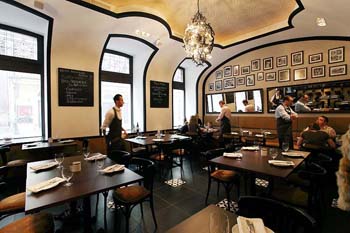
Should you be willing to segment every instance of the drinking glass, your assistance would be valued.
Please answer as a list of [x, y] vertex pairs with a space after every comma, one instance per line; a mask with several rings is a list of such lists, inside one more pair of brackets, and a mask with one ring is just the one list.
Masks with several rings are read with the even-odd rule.
[[63, 163], [64, 159], [64, 154], [62, 153], [56, 153], [55, 156], [55, 161], [60, 165], [56, 168], [62, 168], [61, 164]]
[[270, 148], [270, 149], [269, 153], [273, 160], [277, 158], [278, 154], [278, 152], [276, 148]]
[[86, 160], [87, 157], [88, 159], [88, 157], [90, 153], [89, 148], [87, 147], [83, 147], [82, 152], [83, 150], [83, 154]]
[[66, 184], [63, 185], [66, 186], [70, 186], [74, 183], [70, 182], [70, 181], [73, 176], [74, 173], [72, 171], [70, 167], [70, 166], [68, 167], [62, 167], [61, 172], [62, 178], [66, 180]]
[[105, 160], [103, 159], [98, 159], [100, 160], [96, 160], [96, 162], [97, 170], [101, 170], [104, 165]]
[[227, 215], [224, 213], [218, 212], [220, 213], [213, 212], [215, 213], [210, 213], [209, 226], [209, 232], [212, 233], [229, 233], [230, 231], [229, 219]]
[[283, 142], [282, 145], [282, 149], [285, 153], [286, 152], [289, 150], [289, 142]]

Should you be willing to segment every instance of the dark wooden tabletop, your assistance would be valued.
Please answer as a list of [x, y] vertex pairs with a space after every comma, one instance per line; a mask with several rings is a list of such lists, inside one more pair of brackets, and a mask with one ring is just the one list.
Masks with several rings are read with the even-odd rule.
[[[31, 193], [30, 191], [26, 190], [25, 211], [27, 213], [34, 212], [52, 206], [64, 203], [73, 200], [112, 189], [121, 186], [133, 183], [142, 180], [143, 177], [126, 168], [124, 171], [106, 175], [97, 172], [97, 167], [95, 162], [85, 161], [82, 155], [80, 156], [65, 157], [63, 164], [66, 167], [74, 161], [81, 161], [81, 171], [74, 174], [71, 180], [72, 184], [71, 186], [67, 187], [62, 184], [59, 185], [54, 188], [37, 193]], [[48, 170], [35, 173], [30, 167], [34, 165], [43, 164], [54, 161], [52, 160], [45, 160], [43, 161], [27, 163], [27, 176], [26, 187], [48, 180], [55, 177], [61, 177], [61, 170], [57, 168], [53, 168]], [[114, 162], [106, 157], [105, 163], [105, 167], [114, 164]]]
[[301, 158], [293, 158], [282, 155], [280, 150], [279, 154], [276, 160], [294, 161], [295, 166], [284, 167], [280, 167], [269, 164], [268, 160], [272, 159], [270, 155], [261, 156], [261, 151], [254, 151], [242, 150], [240, 151], [243, 155], [242, 160], [238, 160], [234, 158], [229, 158], [222, 156], [210, 160], [210, 162], [232, 168], [236, 170], [248, 171], [254, 173], [272, 176], [284, 178], [288, 177], [310, 154], [310, 153], [305, 154], [305, 157]]
[[167, 233], [209, 233], [210, 231], [210, 225], [209, 227], [210, 219], [210, 215], [213, 214], [224, 214], [228, 216], [230, 228], [229, 226], [230, 231], [237, 222], [237, 220], [236, 220], [238, 216], [233, 213], [227, 211], [214, 205], [209, 205], [209, 206], [199, 212], [188, 218], [174, 227], [168, 230]]
[[273, 139], [277, 138], [277, 134], [268, 133], [270, 134], [255, 132], [251, 132], [251, 134], [247, 133], [242, 133], [234, 131], [230, 133], [225, 133], [223, 136], [226, 138], [235, 138], [239, 137], [252, 138], [260, 138], [269, 139]]
[[32, 143], [22, 144], [22, 150], [31, 150], [48, 149], [62, 147], [75, 146], [78, 144], [74, 141], [71, 142], [55, 142], [51, 143], [47, 142], [38, 142]]
[[170, 142], [176, 140], [190, 139], [190, 137], [180, 135], [170, 134], [165, 134], [161, 137], [159, 137], [163, 140], [159, 141], [155, 141], [154, 139], [158, 140], [157, 139], [157, 136], [146, 136], [146, 138], [141, 138], [137, 137], [133, 138], [129, 138], [125, 139], [126, 141], [140, 145], [145, 146], [157, 144], [162, 143]]

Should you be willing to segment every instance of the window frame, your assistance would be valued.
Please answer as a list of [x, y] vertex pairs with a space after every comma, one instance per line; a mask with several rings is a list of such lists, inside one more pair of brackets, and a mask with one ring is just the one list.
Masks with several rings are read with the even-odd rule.
[[[173, 98], [174, 96], [174, 89], [181, 90], [183, 90], [184, 94], [184, 118], [182, 119], [185, 119], [186, 115], [186, 95], [185, 82], [186, 78], [185, 73], [185, 68], [178, 66], [173, 75], [172, 84], [172, 96]], [[183, 79], [183, 82], [174, 81], [175, 75], [177, 71], [177, 70], [181, 70]], [[172, 98], [172, 126], [174, 129], [174, 99]]]

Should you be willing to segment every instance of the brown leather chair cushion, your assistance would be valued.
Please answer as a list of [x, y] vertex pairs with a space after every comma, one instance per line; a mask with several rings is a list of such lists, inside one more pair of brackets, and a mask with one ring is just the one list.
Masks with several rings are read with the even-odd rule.
[[149, 157], [153, 160], [162, 161], [166, 158], [165, 157], [163, 154], [157, 154], [159, 153], [155, 154]]
[[215, 170], [215, 171], [211, 173], [211, 177], [215, 178], [216, 179], [221, 181], [228, 182], [233, 181], [233, 180], [238, 178], [238, 173], [235, 172], [230, 170]]
[[1, 229], [0, 228], [0, 233], [53, 233], [54, 231], [54, 224], [53, 219], [51, 215], [47, 213], [39, 213], [32, 215], [28, 215], [22, 218], [7, 225]]
[[13, 167], [26, 166], [26, 165], [28, 161], [26, 160], [12, 160], [14, 161], [9, 161], [6, 165], [9, 167]]
[[1, 200], [0, 203], [0, 214], [3, 212], [13, 211], [16, 210], [20, 210], [25, 208], [25, 192], [21, 192], [23, 193], [20, 193], [13, 195]]
[[184, 155], [185, 154], [185, 150], [183, 149], [176, 149], [172, 151], [172, 153], [180, 156], [180, 155]]
[[122, 188], [117, 188], [114, 193], [114, 198], [120, 201], [120, 202], [129, 203], [135, 203], [145, 198], [149, 195], [150, 195], [150, 191], [149, 191], [145, 188], [142, 186], [137, 186], [129, 186]]

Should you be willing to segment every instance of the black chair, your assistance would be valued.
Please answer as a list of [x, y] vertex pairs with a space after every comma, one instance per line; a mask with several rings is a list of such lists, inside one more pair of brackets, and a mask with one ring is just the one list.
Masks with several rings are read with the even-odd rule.
[[275, 200], [254, 196], [244, 196], [239, 199], [238, 204], [238, 215], [250, 218], [262, 218], [264, 222], [264, 225], [268, 227], [276, 233], [316, 233], [316, 221], [310, 215], [299, 209], [294, 207]]
[[143, 215], [143, 210], [142, 203], [145, 201], [149, 201], [153, 219], [156, 228], [157, 228], [157, 224], [155, 216], [153, 200], [153, 182], [155, 174], [155, 167], [153, 162], [149, 160], [141, 158], [131, 158], [129, 165], [129, 169], [133, 170], [137, 173], [144, 177], [143, 185], [132, 185], [125, 187], [116, 189], [113, 194], [113, 199], [115, 204], [125, 207], [122, 211], [126, 218], [126, 232], [129, 233], [129, 220], [131, 212], [136, 205], [140, 204], [142, 217]]

